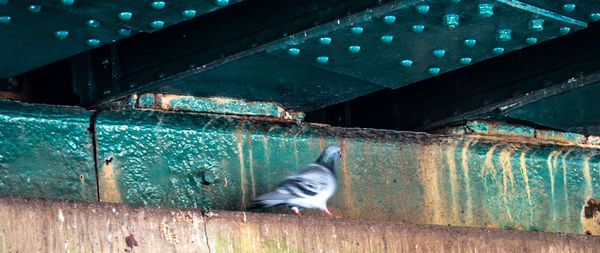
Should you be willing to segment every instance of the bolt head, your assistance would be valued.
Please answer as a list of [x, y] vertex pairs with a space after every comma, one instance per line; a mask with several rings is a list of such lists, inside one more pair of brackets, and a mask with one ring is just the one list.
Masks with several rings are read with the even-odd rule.
[[490, 17], [494, 14], [493, 9], [493, 5], [491, 4], [479, 4], [479, 14], [483, 17]]
[[443, 16], [443, 21], [444, 25], [451, 29], [452, 29], [456, 28], [459, 24], [459, 15], [457, 14], [450, 14]]

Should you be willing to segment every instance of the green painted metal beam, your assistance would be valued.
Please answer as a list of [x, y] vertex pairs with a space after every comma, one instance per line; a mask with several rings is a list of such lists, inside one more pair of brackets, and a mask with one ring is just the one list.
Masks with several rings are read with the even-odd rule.
[[[600, 195], [598, 184], [600, 153], [597, 144], [576, 142], [577, 138], [562, 138], [560, 134], [549, 132], [546, 139], [531, 136], [527, 127], [495, 126], [485, 122], [471, 122], [470, 129], [502, 129], [493, 135], [468, 131], [462, 134], [433, 134], [363, 129], [339, 128], [313, 124], [298, 124], [287, 121], [231, 116], [134, 110], [130, 111], [100, 113], [95, 124], [98, 147], [100, 200], [140, 205], [158, 205], [210, 209], [243, 210], [254, 197], [270, 190], [289, 173], [314, 160], [325, 146], [335, 144], [342, 147], [344, 155], [337, 165], [338, 190], [329, 203], [334, 212], [349, 218], [400, 221], [412, 223], [507, 228], [578, 233], [599, 231], [596, 225], [581, 216], [587, 197]], [[272, 210], [290, 212], [282, 208]], [[554, 136], [562, 141], [553, 140]]]
[[263, 116], [291, 120], [303, 120], [305, 115], [303, 112], [295, 112], [287, 111], [277, 104], [272, 102], [250, 101], [235, 99], [214, 97], [206, 98], [182, 95], [151, 93], [144, 93], [131, 95], [118, 100], [113, 100], [102, 103], [96, 106], [97, 109], [108, 111], [138, 109], [144, 109], [166, 111], [191, 112], [240, 115], [257, 116]]
[[0, 193], [28, 196], [73, 199], [91, 201], [97, 201], [97, 188], [94, 164], [93, 139], [89, 130], [92, 112], [74, 108], [26, 104], [4, 100], [0, 100]]

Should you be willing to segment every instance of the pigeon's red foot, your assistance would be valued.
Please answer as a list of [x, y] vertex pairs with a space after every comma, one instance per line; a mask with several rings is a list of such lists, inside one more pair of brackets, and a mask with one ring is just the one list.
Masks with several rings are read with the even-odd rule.
[[328, 209], [327, 207], [325, 210], [325, 211], [330, 217], [334, 217], [340, 219], [338, 218], [342, 218], [342, 216], [336, 216], [331, 213]]
[[301, 216], [301, 214], [298, 208], [297, 207], [293, 207], [291, 208], [295, 213], [296, 215]]

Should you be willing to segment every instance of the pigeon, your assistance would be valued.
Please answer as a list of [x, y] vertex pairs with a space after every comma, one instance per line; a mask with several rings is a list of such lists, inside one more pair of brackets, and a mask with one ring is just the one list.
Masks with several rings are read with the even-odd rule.
[[284, 181], [279, 184], [273, 192], [264, 194], [256, 198], [248, 208], [249, 209], [274, 206], [279, 205], [286, 205], [290, 206], [292, 211], [299, 216], [301, 216], [300, 210], [308, 208], [317, 208], [326, 212], [330, 216], [334, 216], [328, 209], [326, 204], [328, 199], [332, 196], [336, 188], [336, 177], [334, 171], [334, 166], [335, 162], [341, 155], [341, 149], [337, 146], [332, 145], [326, 148], [315, 162], [311, 163], [287, 177]]

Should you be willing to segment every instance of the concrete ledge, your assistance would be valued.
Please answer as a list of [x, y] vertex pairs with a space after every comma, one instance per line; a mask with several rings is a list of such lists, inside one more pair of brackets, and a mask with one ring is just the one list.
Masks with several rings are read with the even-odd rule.
[[290, 215], [219, 211], [211, 211], [204, 213], [197, 209], [179, 209], [148, 206], [144, 207], [121, 204], [42, 199], [28, 199], [6, 196], [0, 196], [0, 216], [4, 222], [0, 222], [0, 252], [90, 252], [94, 251], [109, 252], [319, 252], [323, 251], [344, 252], [430, 251], [443, 252], [592, 252], [600, 246], [600, 237], [570, 234], [429, 225], [418, 225], [389, 222], [365, 221], [316, 217], [298, 217]]

